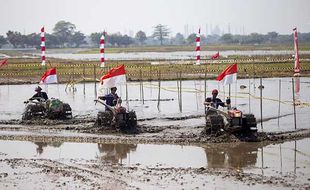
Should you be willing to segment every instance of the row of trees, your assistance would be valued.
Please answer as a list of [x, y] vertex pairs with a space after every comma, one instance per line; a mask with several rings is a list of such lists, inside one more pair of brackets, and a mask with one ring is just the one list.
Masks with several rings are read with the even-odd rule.
[[[127, 35], [123, 35], [120, 33], [116, 33], [112, 34], [106, 33], [105, 36], [107, 46], [115, 46], [115, 47], [135, 45], [191, 45], [195, 44], [196, 36], [195, 32], [185, 38], [181, 33], [177, 33], [175, 36], [169, 38], [170, 32], [169, 28], [165, 25], [158, 24], [154, 28], [153, 34], [150, 36], [146, 36], [146, 33], [142, 31], [138, 31], [135, 35], [135, 37], [131, 37]], [[80, 47], [81, 45], [85, 45], [93, 47], [97, 47], [102, 33], [98, 32], [93, 33], [88, 36], [77, 30], [75, 25], [69, 22], [64, 21], [60, 21], [53, 27], [53, 33], [45, 33], [47, 47], [59, 48], [66, 47]], [[217, 35], [209, 35], [207, 36], [201, 35], [201, 39], [202, 43], [211, 44], [250, 44], [283, 43], [292, 43], [292, 35], [281, 35], [275, 32], [270, 32], [265, 35], [256, 33], [252, 33], [249, 35], [233, 35], [229, 33], [221, 36]], [[40, 44], [40, 33], [33, 33], [26, 35], [24, 35], [16, 31], [8, 31], [5, 37], [0, 35], [0, 47], [6, 44], [10, 43], [13, 47], [18, 48], [33, 47], [38, 48]], [[299, 40], [303, 42], [310, 42], [310, 33], [299, 33]]]

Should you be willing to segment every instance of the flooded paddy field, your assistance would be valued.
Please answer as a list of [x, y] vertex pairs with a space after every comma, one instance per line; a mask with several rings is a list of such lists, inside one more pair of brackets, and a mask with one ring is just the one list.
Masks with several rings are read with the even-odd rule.
[[[111, 53], [106, 55], [107, 60], [158, 60], [162, 59], [171, 60], [189, 60], [193, 59], [196, 55], [194, 51], [178, 51], [174, 52], [133, 52]], [[224, 51], [221, 51], [221, 56], [225, 57], [238, 55], [241, 56], [246, 56], [279, 55], [286, 55], [290, 56], [295, 53], [290, 50], [261, 50], [243, 51], [228, 50]], [[49, 57], [56, 58], [64, 59], [83, 60], [98, 60], [98, 53], [93, 54], [71, 53], [55, 52], [51, 51], [49, 54]], [[206, 58], [211, 56], [218, 51], [201, 51], [202, 58]], [[310, 54], [310, 51], [300, 51], [300, 54]], [[38, 53], [33, 55], [39, 55]]]
[[45, 189], [90, 188], [115, 189], [203, 189], [300, 189], [310, 188], [309, 177], [310, 158], [309, 139], [293, 141], [278, 144], [258, 143], [214, 144], [207, 144], [199, 146], [162, 145], [142, 144], [75, 143], [67, 142], [0, 141], [0, 161], [1, 172], [0, 185], [1, 189], [24, 188], [37, 189], [41, 188]]
[[[21, 115], [25, 106], [23, 102], [33, 95], [34, 89], [37, 85], [0, 85], [0, 189], [17, 189], [26, 187], [30, 189], [67, 189], [77, 188], [126, 189], [268, 189], [310, 189], [309, 177], [310, 159], [309, 139], [310, 78], [303, 77], [294, 79], [294, 90], [291, 78], [262, 78], [262, 116], [260, 105], [260, 79], [241, 79], [231, 86], [231, 104], [246, 113], [253, 113], [259, 122], [258, 127], [259, 132], [286, 134], [276, 140], [253, 143], [238, 142], [230, 143], [211, 143], [207, 139], [201, 140], [199, 136], [205, 124], [204, 111], [205, 85], [207, 97], [215, 87], [220, 90], [219, 96], [223, 101], [228, 95], [228, 86], [224, 89], [222, 85], [216, 81], [191, 80], [182, 82], [182, 90], [178, 92], [177, 81], [148, 82], [129, 82], [127, 86], [119, 86], [117, 93], [124, 101], [124, 106], [131, 110], [135, 110], [138, 118], [138, 124], [145, 132], [136, 135], [122, 134], [104, 134], [91, 131], [97, 112], [105, 108], [101, 105], [95, 105], [94, 100], [100, 92], [96, 83], [77, 84], [66, 88], [65, 84], [42, 86], [49, 96], [58, 98], [70, 104], [73, 110], [73, 119], [60, 122], [39, 121], [32, 123], [21, 123]], [[296, 104], [296, 133], [294, 118], [293, 91]]]

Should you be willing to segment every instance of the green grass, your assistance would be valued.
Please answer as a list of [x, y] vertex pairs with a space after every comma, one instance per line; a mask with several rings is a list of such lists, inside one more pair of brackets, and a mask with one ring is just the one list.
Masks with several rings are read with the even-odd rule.
[[[98, 61], [79, 61], [52, 59], [46, 67], [41, 67], [39, 59], [10, 59], [8, 66], [5, 66], [0, 69], [0, 83], [4, 83], [18, 80], [29, 83], [30, 82], [38, 82], [46, 69], [56, 65], [60, 82], [64, 82], [73, 81], [80, 82], [84, 79], [87, 81], [94, 81], [94, 78], [98, 79], [111, 68], [121, 64], [125, 64], [128, 80], [142, 80], [146, 81], [151, 80], [174, 80], [179, 78], [179, 74], [181, 73], [182, 79], [203, 79], [206, 75], [208, 79], [213, 79], [231, 63], [222, 63], [204, 64], [199, 66], [193, 65], [194, 61], [185, 63], [181, 61], [177, 64], [169, 64], [169, 61], [159, 61], [160, 65], [151, 65], [149, 60], [145, 60], [133, 61], [129, 60], [125, 61], [106, 61], [107, 68], [100, 70]], [[238, 70], [238, 78], [253, 77], [274, 77], [293, 76], [293, 64], [290, 60], [282, 62], [269, 62], [263, 63], [258, 61], [247, 63], [242, 63], [239, 59]], [[302, 62], [302, 70], [303, 76], [309, 76], [310, 72], [310, 61], [306, 62]]]

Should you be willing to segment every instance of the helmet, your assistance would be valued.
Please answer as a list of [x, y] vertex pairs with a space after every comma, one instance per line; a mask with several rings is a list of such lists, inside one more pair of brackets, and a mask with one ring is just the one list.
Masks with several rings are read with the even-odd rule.
[[212, 90], [212, 94], [218, 94], [218, 90], [217, 89], [213, 89], [215, 90]]
[[42, 90], [43, 89], [39, 86], [38, 85], [35, 89], [36, 92], [38, 92]]

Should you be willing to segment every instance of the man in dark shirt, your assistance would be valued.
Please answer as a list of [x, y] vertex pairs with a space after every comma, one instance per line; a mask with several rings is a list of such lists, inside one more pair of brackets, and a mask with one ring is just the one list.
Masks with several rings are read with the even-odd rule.
[[36, 94], [33, 95], [31, 99], [41, 98], [45, 100], [45, 102], [48, 98], [47, 93], [46, 92], [42, 92], [42, 88], [39, 86], [35, 88]]
[[209, 97], [205, 100], [204, 105], [208, 105], [208, 104], [217, 109], [218, 109], [219, 106], [226, 107], [225, 103], [224, 102], [223, 103], [221, 99], [217, 98], [218, 92], [217, 88], [216, 90], [215, 88], [212, 92], [212, 97]]
[[[106, 104], [110, 106], [116, 106], [117, 101], [119, 98], [119, 97], [116, 92], [117, 90], [117, 88], [116, 87], [112, 87], [111, 89], [111, 93], [108, 94], [104, 96], [99, 96], [98, 98], [106, 101]], [[107, 108], [106, 106], [106, 110], [110, 110]]]

